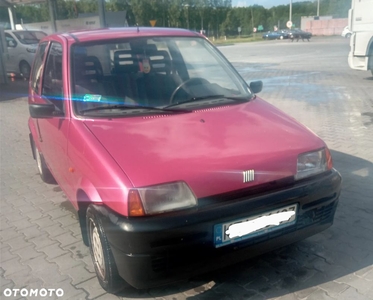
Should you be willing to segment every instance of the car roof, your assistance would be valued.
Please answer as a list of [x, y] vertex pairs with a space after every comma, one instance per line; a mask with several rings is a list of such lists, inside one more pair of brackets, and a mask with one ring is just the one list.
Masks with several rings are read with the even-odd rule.
[[50, 36], [51, 39], [54, 36], [63, 36], [69, 39], [73, 38], [77, 42], [84, 42], [114, 39], [122, 38], [145, 37], [158, 36], [156, 37], [176, 36], [205, 37], [196, 32], [184, 29], [172, 28], [163, 28], [141, 27], [124, 27], [120, 28], [104, 28], [100, 29], [84, 30], [72, 31], [67, 33], [55, 34]]

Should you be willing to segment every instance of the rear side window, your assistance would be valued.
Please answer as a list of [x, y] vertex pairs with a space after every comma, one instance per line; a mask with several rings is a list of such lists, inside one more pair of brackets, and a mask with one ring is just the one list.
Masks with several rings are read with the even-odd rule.
[[46, 97], [50, 101], [57, 107], [62, 111], [64, 110], [63, 99], [62, 69], [62, 45], [58, 43], [54, 42], [51, 45], [46, 62], [46, 66], [44, 72], [43, 79], [42, 96]]
[[40, 44], [34, 60], [34, 64], [31, 76], [31, 88], [37, 93], [38, 93], [40, 84], [40, 80], [42, 72], [42, 64], [44, 59], [46, 48], [48, 43], [46, 42]]

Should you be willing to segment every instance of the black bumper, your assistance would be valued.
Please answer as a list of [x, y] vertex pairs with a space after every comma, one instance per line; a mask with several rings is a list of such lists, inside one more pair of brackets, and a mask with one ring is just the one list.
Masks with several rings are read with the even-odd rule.
[[[337, 171], [332, 171], [313, 179], [297, 183], [288, 188], [258, 196], [251, 196], [246, 199], [234, 200], [197, 209], [172, 214], [140, 218], [128, 218], [120, 216], [105, 206], [101, 206], [97, 208], [100, 215], [120, 274], [128, 283], [137, 288], [146, 288], [169, 283], [186, 279], [192, 276], [239, 262], [308, 237], [324, 230], [332, 225], [340, 192], [341, 182], [341, 176]], [[295, 224], [232, 244], [218, 248], [214, 247], [214, 225], [220, 223], [256, 215], [298, 202], [297, 220]]]

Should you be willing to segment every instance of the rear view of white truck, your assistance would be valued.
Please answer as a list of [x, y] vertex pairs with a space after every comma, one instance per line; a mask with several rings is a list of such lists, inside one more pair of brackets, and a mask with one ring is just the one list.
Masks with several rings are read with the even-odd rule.
[[358, 70], [369, 70], [373, 73], [373, 0], [352, 0], [351, 8], [349, 11], [349, 28], [353, 33], [350, 39], [350, 53], [349, 51], [348, 61], [350, 68]]

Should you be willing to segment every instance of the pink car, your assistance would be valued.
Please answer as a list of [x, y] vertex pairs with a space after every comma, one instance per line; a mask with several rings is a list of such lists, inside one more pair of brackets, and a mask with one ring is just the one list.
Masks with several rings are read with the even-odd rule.
[[183, 29], [128, 28], [124, 29], [105, 29], [58, 34], [46, 37], [39, 44], [30, 79], [29, 100], [30, 117], [29, 122], [31, 146], [43, 181], [58, 183], [78, 212], [84, 242], [89, 246], [98, 279], [104, 290], [115, 292], [127, 283], [137, 288], [144, 288], [166, 284], [238, 262], [318, 233], [332, 225], [341, 186], [341, 176], [332, 166], [332, 159], [326, 144], [307, 128], [255, 95], [263, 89], [260, 81], [247, 84], [216, 48], [202, 35]]

